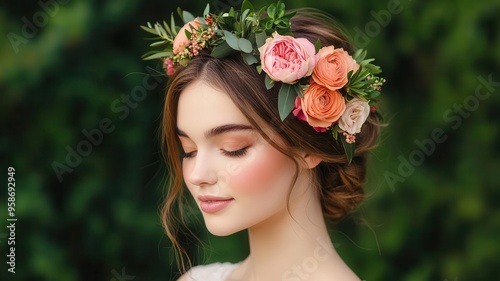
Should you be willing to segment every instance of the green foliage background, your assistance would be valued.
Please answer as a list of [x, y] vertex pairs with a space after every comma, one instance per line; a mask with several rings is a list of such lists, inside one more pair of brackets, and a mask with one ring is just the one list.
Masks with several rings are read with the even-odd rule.
[[[0, 81], [2, 133], [0, 138], [4, 188], [0, 193], [0, 280], [174, 280], [176, 273], [169, 241], [165, 238], [157, 213], [163, 193], [162, 181], [167, 177], [159, 155], [158, 127], [166, 81], [164, 77], [152, 77], [145, 67], [160, 68], [150, 62], [144, 62], [139, 58], [147, 49], [146, 35], [138, 25], [165, 19], [178, 6], [200, 15], [207, 2], [116, 0], [91, 1], [76, 0], [5, 2], [0, 3]], [[500, 215], [499, 208], [500, 190], [499, 128], [500, 56], [500, 2], [491, 0], [419, 1], [323, 1], [287, 0], [287, 8], [311, 6], [326, 10], [337, 17], [383, 69], [388, 82], [384, 88], [382, 109], [388, 124], [381, 137], [381, 145], [372, 158], [367, 192], [372, 194], [357, 214], [332, 228], [332, 237], [339, 252], [363, 280], [493, 280], [500, 276]], [[206, 245], [189, 249], [198, 256], [197, 262], [240, 261], [248, 252], [244, 232], [225, 239], [206, 235], [196, 213], [190, 222]], [[102, 142], [91, 147], [91, 152], [59, 180], [52, 166], [55, 161], [66, 165], [67, 153], [87, 139], [83, 132], [95, 130], [105, 117], [111, 122], [112, 132], [103, 133]], [[7, 273], [7, 166], [16, 168], [16, 274]], [[126, 103], [121, 96], [135, 94], [145, 79], [153, 86], [140, 96], [141, 101]], [[432, 136], [435, 130], [441, 130], [445, 141], [431, 145], [427, 142], [428, 156], [417, 145]], [[26, 21], [42, 23], [24, 36], [23, 29]], [[478, 77], [495, 81], [487, 89]], [[491, 95], [480, 100], [475, 96], [479, 86], [479, 93]], [[391, 4], [399, 7], [399, 12], [390, 14]], [[419, 165], [400, 167], [406, 160]], [[224, 1], [213, 1], [217, 7], [224, 7]], [[53, 3], [46, 11], [41, 3]], [[12, 32], [19, 36], [12, 45]], [[385, 12], [390, 18], [376, 19]], [[257, 7], [268, 3], [253, 1]], [[118, 278], [124, 272], [129, 279]], [[360, 31], [368, 35], [360, 38]]]

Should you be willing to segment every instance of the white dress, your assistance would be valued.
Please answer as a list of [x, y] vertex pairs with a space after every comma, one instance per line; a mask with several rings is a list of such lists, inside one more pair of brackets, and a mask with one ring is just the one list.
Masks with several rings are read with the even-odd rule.
[[214, 263], [206, 265], [202, 265], [196, 266], [190, 269], [187, 274], [187, 281], [224, 281], [227, 277], [239, 264], [234, 264], [226, 262], [227, 263]]

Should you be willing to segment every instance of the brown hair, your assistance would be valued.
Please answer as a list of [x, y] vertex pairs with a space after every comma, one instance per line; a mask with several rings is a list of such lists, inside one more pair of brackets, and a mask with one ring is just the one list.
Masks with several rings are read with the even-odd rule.
[[[341, 143], [336, 141], [330, 134], [316, 132], [311, 126], [297, 118], [289, 117], [283, 121], [280, 120], [277, 105], [279, 85], [275, 85], [270, 91], [265, 88], [264, 76], [256, 71], [255, 66], [248, 66], [238, 54], [221, 59], [212, 58], [207, 51], [192, 59], [186, 67], [179, 67], [169, 83], [166, 95], [162, 125], [162, 143], [166, 143], [165, 154], [170, 175], [168, 192], [161, 213], [163, 226], [177, 251], [177, 261], [180, 268], [185, 271], [184, 258], [187, 254], [178, 241], [178, 237], [184, 226], [183, 210], [186, 200], [183, 185], [179, 144], [176, 134], [177, 108], [179, 97], [183, 90], [194, 81], [201, 80], [227, 94], [248, 120], [270, 144], [295, 161], [297, 172], [299, 166], [297, 160], [299, 150], [320, 157], [322, 161], [313, 171], [318, 187], [324, 216], [334, 221], [340, 219], [360, 204], [364, 197], [362, 185], [365, 179], [367, 154], [373, 147], [378, 135], [378, 121], [375, 115], [371, 114], [360, 133], [356, 135], [356, 145], [355, 156], [349, 165]], [[323, 45], [331, 45], [342, 48], [352, 54], [354, 49], [336, 22], [329, 16], [315, 9], [299, 9], [291, 21], [291, 28], [295, 38], [306, 38], [314, 44], [319, 38]], [[266, 131], [280, 137], [280, 146]]]

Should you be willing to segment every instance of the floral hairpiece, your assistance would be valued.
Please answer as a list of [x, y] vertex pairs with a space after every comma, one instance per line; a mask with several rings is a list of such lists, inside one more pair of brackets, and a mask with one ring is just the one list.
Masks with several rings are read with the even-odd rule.
[[375, 59], [365, 59], [367, 51], [359, 49], [352, 56], [346, 51], [331, 45], [322, 47], [319, 40], [314, 44], [304, 38], [294, 38], [290, 28], [290, 20], [296, 13], [285, 13], [285, 6], [281, 0], [257, 11], [249, 1], [244, 0], [239, 11], [232, 8], [227, 13], [211, 14], [207, 5], [202, 17], [195, 17], [187, 11], [177, 10], [185, 25], [179, 28], [176, 24], [172, 13], [170, 26], [165, 22], [140, 27], [144, 30], [157, 36], [151, 47], [161, 47], [161, 50], [150, 51], [143, 56], [144, 60], [161, 59], [168, 76], [173, 75], [177, 66], [181, 65], [185, 66], [204, 49], [209, 49], [213, 57], [222, 58], [235, 53], [240, 53], [244, 61], [249, 65], [255, 65], [258, 72], [264, 71], [266, 88], [271, 89], [276, 82], [281, 82], [278, 98], [278, 109], [282, 121], [291, 113], [301, 120], [305, 121], [317, 131], [330, 133], [336, 140], [340, 139], [344, 147], [348, 161], [351, 162], [354, 154], [355, 135], [359, 133], [370, 113], [376, 113], [375, 100], [380, 94], [380, 90], [385, 79], [375, 76], [381, 72], [380, 67], [370, 63]]

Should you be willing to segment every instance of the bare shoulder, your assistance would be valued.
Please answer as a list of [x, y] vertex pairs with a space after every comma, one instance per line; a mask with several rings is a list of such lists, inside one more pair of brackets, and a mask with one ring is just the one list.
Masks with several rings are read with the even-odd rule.
[[188, 277], [188, 273], [184, 273], [183, 275], [179, 277], [180, 278], [176, 280], [178, 281], [189, 281]]

